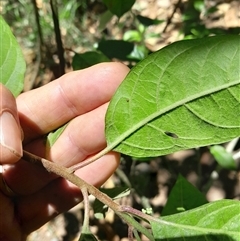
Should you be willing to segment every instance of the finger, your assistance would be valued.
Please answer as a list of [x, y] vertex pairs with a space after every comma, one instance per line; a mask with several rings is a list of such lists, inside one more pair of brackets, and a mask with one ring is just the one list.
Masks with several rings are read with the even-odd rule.
[[[63, 166], [69, 167], [84, 160], [87, 157], [103, 149], [106, 145], [104, 130], [104, 122], [107, 104], [105, 104], [92, 111], [78, 117], [71, 121], [59, 138], [49, 151], [47, 158]], [[42, 188], [54, 179], [56, 176], [50, 174], [43, 168], [22, 160], [14, 165], [4, 166], [4, 178], [12, 190], [17, 193], [23, 195], [31, 194]], [[25, 149], [30, 151], [39, 156], [45, 156], [46, 152], [45, 142], [41, 139], [34, 141], [25, 146]]]
[[0, 83], [0, 164], [14, 163], [19, 160], [22, 155], [22, 146], [21, 129], [19, 123], [16, 105], [15, 99], [11, 92]]
[[19, 241], [21, 240], [21, 231], [17, 221], [15, 218], [14, 203], [8, 198], [5, 195], [4, 196], [0, 190], [0, 201], [1, 205], [0, 212], [0, 228], [1, 226], [0, 233], [0, 240]]
[[49, 151], [47, 158], [66, 167], [70, 167], [84, 160], [89, 156], [94, 154], [98, 152], [106, 147], [105, 128], [105, 116], [108, 105], [108, 103], [99, 107], [93, 111], [87, 113], [76, 118], [69, 123], [65, 130], [52, 147]]
[[[22, 197], [19, 200], [18, 210], [18, 214], [21, 218], [22, 227], [25, 233], [29, 233], [33, 231], [41, 226], [59, 214], [70, 209], [82, 200], [81, 191], [74, 185], [73, 185], [61, 178], [57, 178], [48, 185], [42, 189], [38, 192], [30, 196]], [[111, 152], [90, 165], [77, 171], [76, 174], [82, 178], [87, 182], [95, 186], [101, 186], [115, 170], [119, 164], [119, 154]]]
[[92, 110], [101, 105], [109, 101], [115, 91], [128, 72], [128, 68], [120, 63], [104, 63], [79, 71], [71, 72], [52, 82], [38, 89], [22, 94], [17, 98], [17, 102], [21, 125], [25, 134], [25, 143], [41, 135], [49, 132], [59, 127], [75, 117]]

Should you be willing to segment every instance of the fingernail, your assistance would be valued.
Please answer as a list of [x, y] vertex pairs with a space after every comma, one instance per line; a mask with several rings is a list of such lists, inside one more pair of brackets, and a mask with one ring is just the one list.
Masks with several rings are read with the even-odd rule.
[[4, 146], [6, 147], [16, 155], [20, 157], [22, 156], [22, 149], [21, 136], [21, 132], [19, 127], [13, 115], [8, 112], [4, 111], [0, 116], [0, 143]]

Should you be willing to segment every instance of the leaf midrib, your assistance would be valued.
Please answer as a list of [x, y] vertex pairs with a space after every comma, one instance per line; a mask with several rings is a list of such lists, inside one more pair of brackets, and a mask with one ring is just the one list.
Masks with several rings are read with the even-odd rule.
[[207, 90], [190, 96], [182, 100], [178, 101], [167, 107], [156, 112], [155, 112], [135, 125], [131, 128], [126, 131], [121, 135], [114, 141], [108, 145], [107, 149], [113, 149], [129, 136], [141, 127], [156, 118], [165, 113], [190, 102], [197, 99], [228, 88], [236, 85], [240, 84], [240, 80], [236, 80], [231, 82], [230, 82]]

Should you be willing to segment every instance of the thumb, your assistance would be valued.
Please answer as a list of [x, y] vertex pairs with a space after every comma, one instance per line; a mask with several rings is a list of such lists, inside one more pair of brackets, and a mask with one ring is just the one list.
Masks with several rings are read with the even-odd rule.
[[18, 161], [22, 155], [22, 147], [21, 132], [21, 128], [19, 123], [17, 109], [15, 99], [11, 92], [5, 87], [0, 83], [0, 164], [10, 164], [14, 163]]

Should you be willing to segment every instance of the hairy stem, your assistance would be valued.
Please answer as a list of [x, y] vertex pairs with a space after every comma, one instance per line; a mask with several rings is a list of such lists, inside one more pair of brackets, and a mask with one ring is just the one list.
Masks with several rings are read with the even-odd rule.
[[[84, 201], [88, 198], [88, 193], [91, 194], [114, 211], [119, 217], [126, 221], [129, 226], [133, 226], [136, 230], [142, 233], [147, 237], [148, 237], [150, 241], [154, 241], [152, 234], [148, 230], [135, 220], [132, 216], [133, 215], [137, 217], [146, 220], [152, 217], [132, 208], [127, 207], [123, 207], [116, 203], [108, 196], [100, 191], [95, 187], [89, 184], [82, 179], [77, 176], [68, 168], [66, 168], [55, 163], [35, 155], [24, 150], [23, 153], [23, 159], [32, 163], [36, 163], [43, 166], [48, 172], [54, 173], [64, 178], [79, 187], [83, 193]], [[89, 209], [89, 204], [85, 202], [85, 209], [87, 205]], [[85, 210], [86, 213], [89, 210]]]
[[37, 156], [24, 150], [23, 153], [23, 157], [25, 160], [30, 161], [33, 163], [37, 162], [42, 164], [45, 168], [48, 171], [64, 178], [79, 187], [81, 190], [85, 188], [91, 194], [97, 198], [112, 209], [118, 211], [118, 209], [119, 205], [115, 203], [112, 199], [105, 194], [100, 191], [95, 187], [89, 184], [71, 172], [69, 169], [59, 165], [55, 163], [45, 159]]
[[143, 234], [151, 241], [155, 241], [154, 237], [152, 235], [147, 228], [143, 227], [140, 223], [135, 220], [132, 216], [127, 213], [122, 211], [122, 212], [117, 211], [116, 214], [125, 221], [128, 225], [133, 227], [139, 232]]
[[121, 211], [122, 211], [126, 213], [130, 214], [138, 218], [146, 221], [147, 222], [152, 221], [156, 221], [160, 220], [154, 217], [144, 213], [140, 211], [129, 206], [121, 206]]

